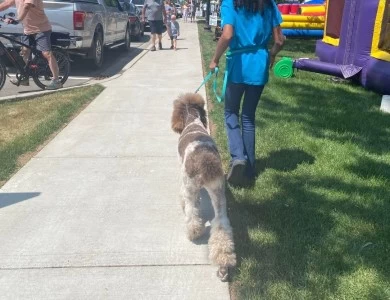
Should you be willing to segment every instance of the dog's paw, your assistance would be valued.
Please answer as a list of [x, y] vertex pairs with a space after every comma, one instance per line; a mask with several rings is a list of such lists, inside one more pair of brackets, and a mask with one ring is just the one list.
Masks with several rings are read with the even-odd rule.
[[229, 268], [225, 266], [220, 266], [217, 272], [217, 277], [223, 282], [225, 282], [229, 280]]
[[236, 255], [234, 249], [234, 243], [232, 238], [231, 233], [223, 230], [214, 230], [211, 234], [208, 244], [209, 244], [209, 257], [211, 261], [215, 264], [220, 266], [233, 267], [236, 265]]
[[187, 236], [190, 241], [196, 240], [197, 239], [201, 237], [205, 232], [205, 225], [201, 222], [189, 222], [191, 223], [187, 224]]

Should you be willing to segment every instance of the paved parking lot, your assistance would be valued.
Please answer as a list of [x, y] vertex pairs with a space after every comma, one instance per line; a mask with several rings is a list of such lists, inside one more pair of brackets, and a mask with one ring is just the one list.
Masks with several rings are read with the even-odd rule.
[[[89, 61], [76, 57], [71, 57], [72, 60], [71, 65], [71, 73], [64, 87], [68, 87], [83, 84], [94, 79], [104, 79], [113, 76], [119, 72], [133, 59], [145, 49], [148, 47], [150, 38], [150, 33], [145, 31], [145, 34], [140, 41], [136, 41], [132, 42], [132, 48], [130, 52], [126, 53], [123, 50], [119, 49], [106, 50], [104, 63], [101, 69], [96, 70], [87, 62]], [[41, 91], [41, 89], [36, 86], [32, 79], [30, 79], [30, 86], [26, 87], [21, 86], [17, 87], [13, 85], [7, 79], [3, 88], [0, 92], [0, 97], [3, 97], [15, 95], [31, 92]]]

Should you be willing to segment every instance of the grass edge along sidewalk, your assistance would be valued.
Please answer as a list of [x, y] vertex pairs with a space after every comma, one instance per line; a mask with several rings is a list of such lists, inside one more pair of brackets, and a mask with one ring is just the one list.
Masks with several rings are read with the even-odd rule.
[[0, 178], [0, 187], [19, 169], [45, 144], [57, 133], [87, 106], [98, 95], [104, 90], [103, 86], [99, 85], [95, 85], [49, 94], [0, 102]]
[[[259, 175], [253, 188], [244, 189], [227, 189], [229, 215], [233, 226], [238, 262], [230, 288], [233, 299], [390, 299], [390, 116], [380, 112], [380, 96], [352, 84], [333, 83], [327, 76], [306, 72], [300, 72], [293, 78], [288, 80], [275, 78], [272, 74], [260, 102], [256, 118], [257, 168]], [[209, 99], [209, 114], [215, 129], [213, 133], [226, 166], [229, 160], [226, 137], [223, 121], [223, 104], [218, 104], [214, 98], [211, 83], [206, 88]], [[280, 56], [301, 57], [314, 57], [315, 41], [289, 40]], [[203, 29], [204, 24], [199, 23], [198, 28], [204, 69], [207, 74], [209, 62], [215, 48], [214, 34]], [[223, 73], [225, 59], [221, 59], [220, 69]]]

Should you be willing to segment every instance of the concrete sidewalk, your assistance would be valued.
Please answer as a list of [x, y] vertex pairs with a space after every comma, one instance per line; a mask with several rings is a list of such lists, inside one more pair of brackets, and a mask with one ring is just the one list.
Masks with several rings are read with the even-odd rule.
[[[202, 80], [201, 58], [196, 24], [181, 23], [182, 39], [178, 41], [179, 51], [168, 50], [149, 52], [121, 77], [106, 83], [107, 88], [78, 116], [4, 186], [0, 194], [0, 299], [229, 299], [228, 284], [220, 282], [216, 276], [216, 268], [208, 262], [207, 237], [195, 244], [187, 240], [185, 234], [184, 219], [178, 199], [179, 183], [179, 165], [176, 152], [178, 136], [170, 130], [170, 121], [173, 100], [179, 93], [195, 91]], [[166, 49], [170, 43], [165, 35], [163, 45]], [[212, 217], [211, 209], [207, 205], [205, 213]]]

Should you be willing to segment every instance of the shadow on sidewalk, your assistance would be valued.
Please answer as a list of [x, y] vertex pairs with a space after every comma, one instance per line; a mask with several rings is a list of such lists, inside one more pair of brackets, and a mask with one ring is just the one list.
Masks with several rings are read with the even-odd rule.
[[[206, 223], [212, 221], [215, 215], [214, 214], [214, 210], [209, 196], [207, 191], [203, 188], [200, 191], [199, 195], [200, 201], [200, 214], [202, 218]], [[194, 244], [199, 245], [204, 245], [208, 244], [208, 242], [210, 235], [210, 229], [211, 229], [210, 225], [206, 225], [206, 230], [204, 234], [198, 239], [193, 241]]]
[[34, 198], [40, 195], [42, 193], [36, 192], [31, 192], [29, 193], [0, 193], [0, 208], [4, 208], [4, 207], [12, 205], [29, 199]]

